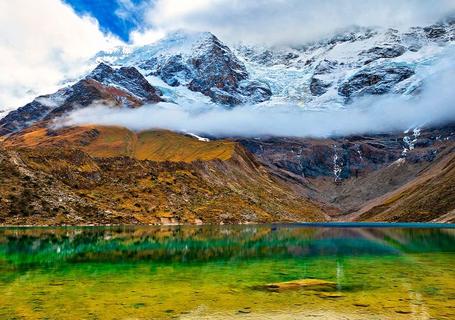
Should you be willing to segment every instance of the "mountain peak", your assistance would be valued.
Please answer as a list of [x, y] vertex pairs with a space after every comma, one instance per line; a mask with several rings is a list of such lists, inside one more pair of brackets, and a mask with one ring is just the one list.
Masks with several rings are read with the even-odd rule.
[[115, 71], [114, 70], [111, 66], [104, 62], [100, 62], [97, 67], [91, 71], [87, 77], [91, 78], [95, 78], [100, 76], [104, 74], [111, 74]]
[[[268, 100], [271, 95], [270, 88], [263, 82], [250, 80], [250, 76], [244, 64], [227, 45], [210, 32], [196, 32], [180, 30], [172, 33], [155, 43], [136, 48], [128, 54], [120, 56], [117, 60], [113, 61], [114, 64], [126, 66], [136, 66], [145, 76], [154, 76], [159, 78], [171, 87], [184, 86], [192, 91], [199, 92], [211, 98], [213, 102], [224, 105], [232, 106], [244, 103], [255, 103]], [[111, 60], [112, 56], [106, 56], [107, 60]], [[99, 54], [98, 58], [103, 58]]]
[[137, 69], [133, 67], [126, 67], [114, 68], [105, 63], [101, 63], [83, 79], [71, 86], [60, 90], [52, 94], [39, 97], [30, 103], [10, 113], [4, 118], [0, 120], [0, 135], [6, 135], [21, 130], [30, 126], [39, 121], [48, 121], [60, 116], [77, 108], [82, 108], [87, 107], [95, 103], [103, 103], [109, 105], [124, 107], [139, 107], [147, 103], [156, 103], [162, 101], [160, 96], [161, 92], [151, 85]]
[[178, 41], [182, 40], [186, 42], [191, 42], [201, 40], [219, 39], [212, 33], [207, 31], [204, 31], [200, 32], [181, 29], [169, 33], [163, 38], [159, 40], [159, 42], [163, 41], [167, 42], [168, 41]]

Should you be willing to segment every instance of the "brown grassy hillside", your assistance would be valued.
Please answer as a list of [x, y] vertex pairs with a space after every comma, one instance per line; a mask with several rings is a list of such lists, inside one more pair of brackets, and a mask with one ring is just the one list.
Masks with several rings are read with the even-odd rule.
[[56, 133], [45, 129], [28, 130], [7, 139], [0, 150], [0, 223], [5, 224], [77, 224], [142, 223], [148, 224], [167, 223], [228, 223], [290, 221], [322, 221], [327, 219], [323, 207], [301, 195], [282, 180], [274, 177], [246, 151], [236, 143], [228, 141], [203, 142], [193, 138], [165, 131], [146, 132], [137, 134], [123, 128], [101, 127], [67, 128]]

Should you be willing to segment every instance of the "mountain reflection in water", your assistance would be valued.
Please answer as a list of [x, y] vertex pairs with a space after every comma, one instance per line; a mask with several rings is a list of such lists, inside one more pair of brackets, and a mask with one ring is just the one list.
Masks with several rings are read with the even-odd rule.
[[248, 313], [248, 319], [304, 319], [317, 317], [321, 319], [455, 319], [452, 301], [455, 297], [455, 228], [396, 228], [340, 227], [281, 225], [240, 225], [234, 226], [98, 227], [68, 228], [0, 228], [0, 319], [158, 319], [233, 319]]

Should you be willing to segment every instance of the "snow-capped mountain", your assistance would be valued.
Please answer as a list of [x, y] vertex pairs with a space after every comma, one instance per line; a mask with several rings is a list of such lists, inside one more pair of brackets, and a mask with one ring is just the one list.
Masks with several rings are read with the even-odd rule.
[[252, 78], [260, 79], [268, 84], [272, 91], [272, 98], [269, 103], [291, 102], [313, 109], [332, 107], [341, 107], [350, 102], [356, 97], [367, 95], [378, 95], [387, 93], [412, 94], [432, 71], [432, 66], [453, 49], [455, 37], [455, 22], [451, 21], [423, 28], [418, 27], [403, 31], [391, 29], [359, 29], [339, 34], [327, 39], [300, 47], [262, 47], [242, 45], [236, 47], [236, 54], [240, 56]]
[[269, 99], [271, 95], [270, 89], [265, 82], [254, 80], [250, 78], [245, 66], [231, 50], [215, 36], [208, 32], [196, 33], [176, 32], [155, 44], [143, 46], [132, 50], [128, 48], [119, 48], [113, 53], [100, 53], [95, 57], [96, 61], [108, 62], [121, 66], [128, 65], [137, 67], [152, 83], [157, 83], [153, 77], [157, 77], [170, 87], [176, 87], [183, 86], [194, 92], [199, 92], [211, 98], [212, 101], [219, 104], [232, 106], [244, 103], [255, 103], [264, 101]]
[[455, 22], [452, 20], [426, 27], [416, 27], [408, 30], [356, 28], [317, 42], [295, 47], [271, 47], [243, 44], [232, 45], [231, 49], [210, 32], [196, 33], [180, 32], [174, 33], [156, 43], [136, 48], [122, 47], [110, 53], [100, 52], [93, 61], [109, 63], [120, 66], [134, 66], [143, 73], [151, 83], [163, 88], [172, 102], [188, 95], [183, 88], [202, 93], [215, 103], [229, 105], [264, 103], [268, 105], [290, 103], [317, 110], [342, 107], [360, 96], [391, 93], [411, 95], [419, 88], [426, 77], [432, 73], [432, 66], [447, 55], [453, 48], [455, 37]]
[[228, 46], [211, 33], [176, 32], [155, 43], [140, 47], [123, 46], [109, 52], [100, 52], [87, 63], [100, 65], [83, 79], [50, 95], [42, 96], [0, 120], [0, 133], [5, 134], [19, 130], [41, 120], [48, 120], [72, 110], [103, 100], [118, 106], [135, 107], [148, 103], [163, 101], [179, 104], [196, 104], [224, 107], [234, 107], [238, 105], [272, 106], [285, 104], [298, 106], [308, 110], [338, 109], [347, 107], [359, 97], [389, 94], [397, 94], [411, 97], [418, 94], [427, 77], [431, 75], [437, 63], [453, 54], [455, 41], [455, 19], [426, 27], [417, 27], [402, 31], [391, 29], [374, 29], [356, 28], [314, 43], [291, 47], [270, 47], [242, 44]]

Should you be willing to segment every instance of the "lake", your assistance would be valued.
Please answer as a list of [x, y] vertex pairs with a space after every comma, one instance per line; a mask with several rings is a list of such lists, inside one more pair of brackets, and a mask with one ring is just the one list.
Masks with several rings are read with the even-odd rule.
[[0, 319], [308, 319], [455, 319], [455, 230], [453, 226], [415, 225], [365, 225], [343, 224], [315, 225], [174, 226], [158, 227], [84, 227], [0, 228]]

